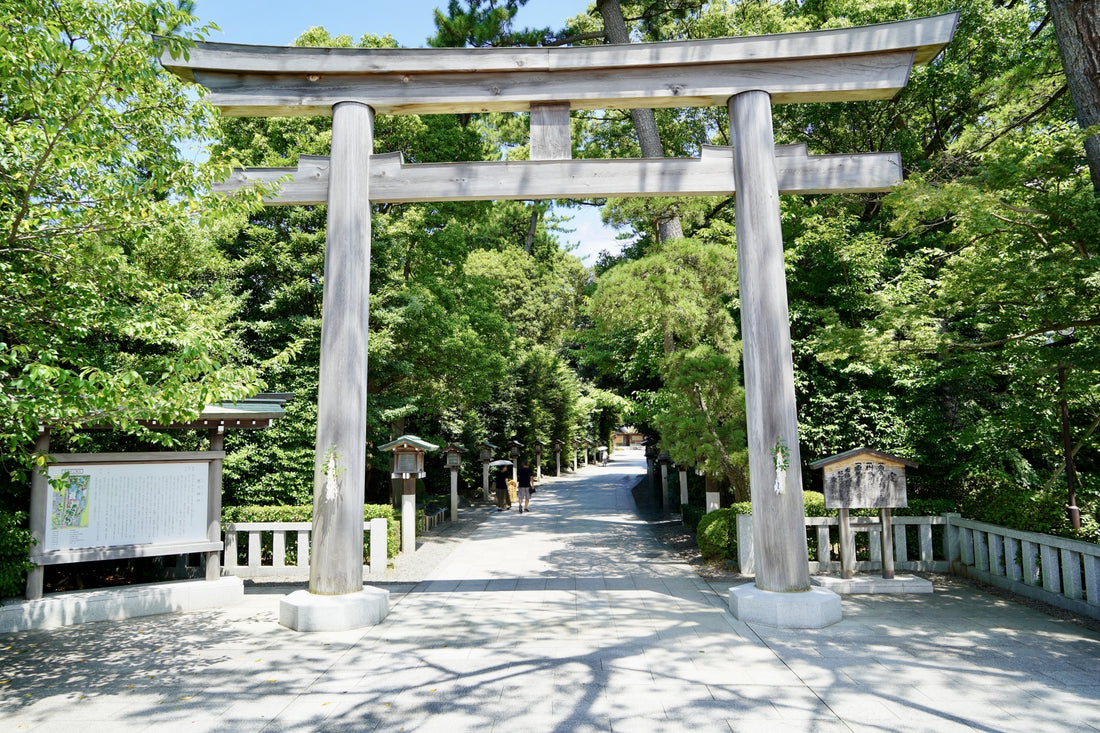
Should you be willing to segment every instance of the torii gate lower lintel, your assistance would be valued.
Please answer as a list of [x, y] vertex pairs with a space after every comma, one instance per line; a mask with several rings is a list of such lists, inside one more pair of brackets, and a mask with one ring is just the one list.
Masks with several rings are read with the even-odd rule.
[[[303, 158], [296, 170], [260, 169], [238, 172], [223, 190], [291, 177], [268, 204], [328, 204], [310, 595], [350, 601], [364, 592], [361, 569], [371, 202], [494, 199], [586, 198], [639, 195], [736, 195], [735, 209], [756, 559], [756, 586], [731, 590], [730, 607], [739, 618], [789, 627], [819, 627], [840, 620], [840, 596], [809, 587], [796, 411], [778, 194], [886, 190], [900, 181], [901, 167], [897, 154], [807, 156], [804, 146], [774, 147], [771, 104], [889, 98], [906, 84], [912, 64], [930, 62], [954, 36], [956, 13], [924, 19], [817, 32], [668, 43], [545, 49], [312, 49], [199, 44], [186, 62], [163, 56], [163, 66], [212, 89], [209, 100], [229, 115], [333, 114], [332, 156]], [[695, 106], [728, 103], [734, 148], [706, 148], [699, 160], [569, 160], [568, 110], [582, 108]], [[532, 161], [404, 165], [399, 156], [372, 155], [374, 115], [473, 112], [501, 109], [532, 112]], [[316, 623], [296, 608], [292, 627], [307, 630], [357, 627], [381, 620], [377, 614], [339, 611], [337, 621]], [[333, 613], [325, 602], [318, 613]]]

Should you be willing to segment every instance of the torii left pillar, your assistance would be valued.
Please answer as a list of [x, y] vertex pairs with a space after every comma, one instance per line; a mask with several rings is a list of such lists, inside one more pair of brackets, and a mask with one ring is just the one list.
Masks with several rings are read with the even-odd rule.
[[317, 432], [314, 479], [314, 504], [309, 591], [295, 591], [280, 603], [280, 624], [301, 631], [328, 631], [352, 629], [379, 623], [388, 613], [388, 591], [363, 585], [364, 514], [371, 210], [368, 184], [373, 143], [374, 112], [369, 106], [356, 102], [341, 102], [333, 106], [331, 163], [328, 198]]

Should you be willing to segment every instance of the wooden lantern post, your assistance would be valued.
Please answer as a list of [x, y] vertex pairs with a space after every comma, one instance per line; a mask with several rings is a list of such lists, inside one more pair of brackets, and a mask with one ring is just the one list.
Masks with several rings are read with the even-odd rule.
[[442, 449], [445, 454], [446, 465], [450, 470], [451, 479], [450, 488], [450, 519], [452, 522], [457, 521], [458, 513], [458, 476], [459, 470], [462, 464], [462, 454], [467, 451], [464, 447], [452, 442]]
[[552, 443], [555, 455], [555, 476], [561, 476], [561, 455], [564, 445], [564, 441], [555, 439]]
[[512, 480], [518, 482], [518, 466], [522, 450], [524, 446], [523, 444], [516, 440], [512, 440], [510, 444], [510, 455], [512, 462]]
[[689, 504], [688, 483], [688, 477], [687, 468], [683, 465], [677, 464], [678, 474], [679, 474], [680, 496], [681, 512], [686, 524], [686, 514], [685, 507]]
[[660, 451], [658, 458], [658, 462], [660, 466], [661, 477], [660, 486], [660, 506], [662, 511], [667, 511], [668, 491], [669, 483], [668, 479], [671, 460], [670, 454], [666, 451]]
[[537, 439], [532, 442], [534, 456], [535, 456], [534, 460], [536, 464], [536, 481], [542, 481], [542, 476], [541, 467], [543, 451], [546, 444], [542, 441]]
[[393, 452], [393, 468], [390, 478], [402, 480], [401, 527], [401, 548], [403, 552], [416, 552], [416, 479], [425, 477], [424, 462], [426, 452], [437, 450], [439, 446], [427, 442], [414, 435], [403, 435], [385, 445], [379, 446], [380, 450]]
[[484, 500], [489, 502], [490, 498], [489, 477], [489, 464], [493, 458], [493, 453], [499, 447], [487, 442], [482, 442], [479, 447], [479, 457], [482, 463], [483, 476], [482, 484]]

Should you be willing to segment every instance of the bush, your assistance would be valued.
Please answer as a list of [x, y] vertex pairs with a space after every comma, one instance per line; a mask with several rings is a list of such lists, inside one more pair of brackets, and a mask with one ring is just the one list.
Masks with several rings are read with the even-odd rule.
[[[706, 514], [697, 526], [697, 543], [705, 559], [712, 560], [734, 559], [738, 557], [738, 550], [736, 528], [736, 516], [740, 514], [752, 515], [752, 502], [735, 502], [730, 507]], [[807, 516], [834, 516], [837, 510], [826, 510], [824, 496], [821, 492], [804, 491], [804, 511]]]
[[967, 497], [961, 507], [963, 515], [968, 518], [1014, 529], [1063, 536], [1072, 536], [1065, 508], [1065, 496], [1051, 492], [1040, 493], [1024, 488], [996, 483], [990, 483]]
[[735, 520], [736, 513], [732, 507], [717, 510], [703, 516], [697, 527], [696, 534], [697, 543], [704, 558], [708, 560], [723, 560], [731, 557], [732, 540], [735, 536], [735, 530], [730, 526]]
[[0, 510], [0, 601], [5, 597], [22, 596], [25, 589], [26, 573], [35, 566], [28, 560], [28, 550], [32, 543], [32, 536], [26, 526], [27, 514], [23, 512], [8, 513]]
[[706, 515], [704, 508], [685, 503], [681, 508], [684, 526], [691, 527], [697, 527], [702, 518]]

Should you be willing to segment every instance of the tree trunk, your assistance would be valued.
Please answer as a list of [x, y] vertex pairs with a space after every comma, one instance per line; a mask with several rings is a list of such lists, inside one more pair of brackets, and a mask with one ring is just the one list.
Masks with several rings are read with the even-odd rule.
[[[1059, 50], [1079, 124], [1083, 129], [1100, 125], [1100, 0], [1048, 0], [1048, 6], [1053, 22]], [[1100, 196], [1100, 134], [1094, 134], [1085, 139], [1085, 150], [1094, 191]]]
[[530, 213], [529, 226], [525, 241], [525, 252], [530, 256], [533, 252], [533, 247], [534, 241], [537, 231], [537, 225], [541, 217], [541, 212], [536, 208]]
[[[660, 158], [665, 157], [653, 111], [649, 109], [632, 109], [630, 112], [644, 158]], [[631, 42], [619, 0], [597, 0], [597, 9], [604, 22], [606, 38], [611, 44], [627, 44]], [[673, 216], [658, 223], [658, 240], [662, 242], [683, 237], [682, 227], [678, 216]]]

